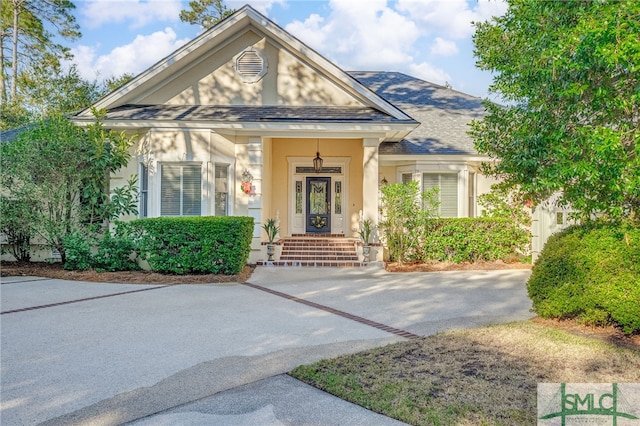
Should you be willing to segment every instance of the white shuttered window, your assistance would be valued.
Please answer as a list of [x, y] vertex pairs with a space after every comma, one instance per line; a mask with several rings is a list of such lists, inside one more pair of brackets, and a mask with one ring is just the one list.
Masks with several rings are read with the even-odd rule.
[[189, 164], [183, 165], [163, 164], [161, 168], [161, 216], [197, 216], [201, 215], [201, 184], [202, 172], [200, 164]]
[[441, 217], [458, 217], [458, 177], [457, 173], [445, 173], [441, 174], [433, 173], [423, 173], [423, 191], [427, 191], [432, 188], [437, 187], [439, 188], [438, 199], [440, 202], [439, 212]]

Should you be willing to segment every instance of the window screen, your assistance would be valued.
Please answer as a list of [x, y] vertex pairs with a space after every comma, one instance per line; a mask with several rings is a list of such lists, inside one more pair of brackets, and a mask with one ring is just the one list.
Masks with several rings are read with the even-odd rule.
[[199, 216], [201, 213], [201, 164], [185, 165], [179, 165], [163, 164], [161, 168], [161, 216]]
[[423, 176], [423, 191], [426, 191], [437, 186], [440, 189], [438, 195], [438, 200], [440, 203], [439, 212], [441, 217], [458, 217], [458, 175], [453, 173], [445, 174], [425, 173]]

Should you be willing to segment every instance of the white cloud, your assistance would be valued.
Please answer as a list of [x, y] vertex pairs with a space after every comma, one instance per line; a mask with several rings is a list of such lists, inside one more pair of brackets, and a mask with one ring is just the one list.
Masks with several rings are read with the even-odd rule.
[[424, 62], [417, 64], [409, 64], [409, 74], [424, 80], [438, 84], [443, 85], [446, 83], [451, 83], [452, 78], [447, 72], [432, 65], [426, 62]]
[[458, 52], [458, 48], [455, 42], [448, 40], [446, 40], [440, 37], [436, 37], [430, 51], [432, 55], [445, 56], [455, 56]]
[[139, 35], [129, 44], [117, 47], [107, 54], [98, 56], [97, 53], [99, 46], [82, 46], [72, 49], [74, 60], [83, 78], [90, 80], [102, 80], [127, 73], [135, 75], [148, 68], [186, 43], [190, 39], [177, 39], [176, 33], [169, 27], [162, 31], [155, 32], [149, 35]]
[[323, 30], [324, 18], [316, 14], [311, 14], [304, 22], [298, 21], [294, 21], [286, 26], [287, 31], [294, 35], [306, 44], [316, 49], [325, 45], [326, 40], [328, 33]]
[[[473, 34], [474, 30], [472, 23], [489, 19], [493, 15], [498, 16], [504, 13], [507, 7], [504, 0], [479, 0], [470, 4], [465, 0], [398, 0], [397, 9], [406, 13], [418, 22], [423, 23], [422, 27], [428, 32], [437, 33], [448, 38], [459, 39], [467, 38]], [[475, 8], [470, 6], [475, 4]]]
[[139, 28], [155, 22], [178, 21], [182, 4], [180, 0], [88, 0], [80, 3], [80, 14], [84, 17], [86, 22], [82, 24], [90, 28], [98, 28], [105, 24], [128, 22], [131, 28]]
[[344, 68], [351, 69], [387, 69], [392, 66], [411, 61], [411, 48], [419, 37], [419, 31], [414, 23], [387, 6], [387, 0], [369, 0], [365, 2], [349, 0], [332, 0], [328, 3], [332, 13], [326, 18], [313, 14], [303, 21], [295, 21], [287, 25], [285, 29]]

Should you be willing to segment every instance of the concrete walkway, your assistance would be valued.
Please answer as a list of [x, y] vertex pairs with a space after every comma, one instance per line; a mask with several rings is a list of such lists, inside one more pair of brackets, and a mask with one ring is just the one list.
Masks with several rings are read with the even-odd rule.
[[403, 340], [402, 333], [426, 335], [444, 330], [531, 318], [525, 286], [530, 271], [482, 271], [390, 274], [379, 268], [342, 269], [258, 267], [249, 282], [254, 284], [157, 286], [73, 282], [32, 277], [3, 277], [1, 288], [1, 425], [57, 424], [87, 424], [202, 425], [395, 424], [399, 423], [321, 392], [283, 374], [298, 365]]

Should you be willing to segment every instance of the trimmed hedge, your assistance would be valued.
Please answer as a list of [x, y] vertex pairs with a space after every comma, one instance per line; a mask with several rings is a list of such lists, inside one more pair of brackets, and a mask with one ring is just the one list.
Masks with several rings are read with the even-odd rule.
[[248, 259], [254, 227], [254, 219], [249, 217], [209, 217], [165, 217], [137, 219], [131, 222], [132, 226], [137, 229], [141, 236], [139, 248], [142, 259], [146, 259], [153, 271], [162, 273], [185, 274], [195, 273], [196, 274], [207, 273], [232, 275], [241, 272]]
[[442, 218], [426, 220], [423, 231], [421, 251], [418, 255], [420, 261], [449, 261], [454, 263], [504, 260], [508, 260], [526, 255], [529, 251], [530, 241], [530, 233], [517, 225], [513, 220], [481, 217], [479, 218]]
[[533, 310], [540, 316], [545, 318], [576, 319], [588, 324], [597, 325], [617, 325], [627, 334], [640, 332], [640, 227], [627, 224], [623, 225], [600, 223], [573, 226], [549, 238], [540, 256], [534, 265], [532, 275], [527, 284], [528, 293], [533, 303]]

